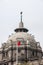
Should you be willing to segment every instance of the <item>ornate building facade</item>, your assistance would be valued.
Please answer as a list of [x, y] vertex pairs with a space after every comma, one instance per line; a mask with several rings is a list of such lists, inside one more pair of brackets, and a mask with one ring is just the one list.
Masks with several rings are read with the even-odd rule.
[[0, 65], [15, 65], [17, 63], [21, 63], [30, 61], [37, 60], [42, 58], [42, 49], [39, 42], [37, 42], [34, 38], [34, 36], [28, 33], [28, 29], [24, 28], [24, 25], [22, 21], [22, 11], [21, 13], [21, 20], [19, 24], [19, 28], [16, 28], [14, 31], [16, 32], [14, 34], [10, 35], [7, 41], [8, 42], [3, 43], [1, 48], [0, 49]]

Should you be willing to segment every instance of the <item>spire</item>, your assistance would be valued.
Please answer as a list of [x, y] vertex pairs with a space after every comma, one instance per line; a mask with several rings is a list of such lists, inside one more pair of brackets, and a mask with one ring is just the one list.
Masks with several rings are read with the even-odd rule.
[[16, 27], [15, 32], [28, 32], [28, 29], [24, 28], [24, 25], [22, 21], [22, 12], [20, 12], [20, 18], [21, 16], [20, 20], [21, 19], [19, 24], [19, 28], [17, 28]]
[[23, 28], [24, 26], [22, 20], [22, 12], [20, 12], [21, 18], [21, 20], [19, 24], [19, 28]]
[[21, 16], [21, 23], [22, 21], [22, 12], [20, 12]]

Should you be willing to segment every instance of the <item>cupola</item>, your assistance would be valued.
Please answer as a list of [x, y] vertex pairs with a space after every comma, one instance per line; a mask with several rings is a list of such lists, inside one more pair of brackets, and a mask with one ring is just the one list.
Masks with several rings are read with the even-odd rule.
[[28, 32], [28, 29], [24, 28], [24, 23], [22, 21], [22, 12], [20, 12], [21, 18], [21, 20], [19, 24], [19, 28], [17, 28], [16, 27], [15, 32]]

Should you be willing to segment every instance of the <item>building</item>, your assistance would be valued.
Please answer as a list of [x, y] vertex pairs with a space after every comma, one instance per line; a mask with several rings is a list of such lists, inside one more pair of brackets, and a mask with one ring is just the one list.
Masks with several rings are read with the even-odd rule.
[[8, 42], [3, 43], [1, 48], [0, 49], [0, 65], [15, 65], [17, 63], [21, 63], [30, 61], [37, 60], [42, 58], [42, 49], [39, 42], [37, 42], [34, 38], [34, 36], [28, 33], [28, 29], [24, 28], [24, 25], [22, 21], [22, 11], [21, 14], [21, 22], [19, 24], [19, 28], [16, 28], [14, 31], [16, 32], [10, 36], [9, 37], [7, 41]]

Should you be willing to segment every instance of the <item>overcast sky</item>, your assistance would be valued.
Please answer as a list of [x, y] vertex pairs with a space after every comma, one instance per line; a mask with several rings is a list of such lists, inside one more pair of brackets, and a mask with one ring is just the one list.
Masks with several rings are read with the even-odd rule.
[[35, 36], [36, 41], [39, 41], [42, 48], [43, 48], [43, 0], [0, 0], [0, 47], [1, 45], [1, 44], [7, 40], [9, 35], [12, 35], [10, 34], [14, 33], [14, 29], [17, 27], [18, 27], [20, 20], [20, 13], [22, 10], [23, 14], [23, 20], [25, 27], [29, 29], [29, 32], [27, 32]]

